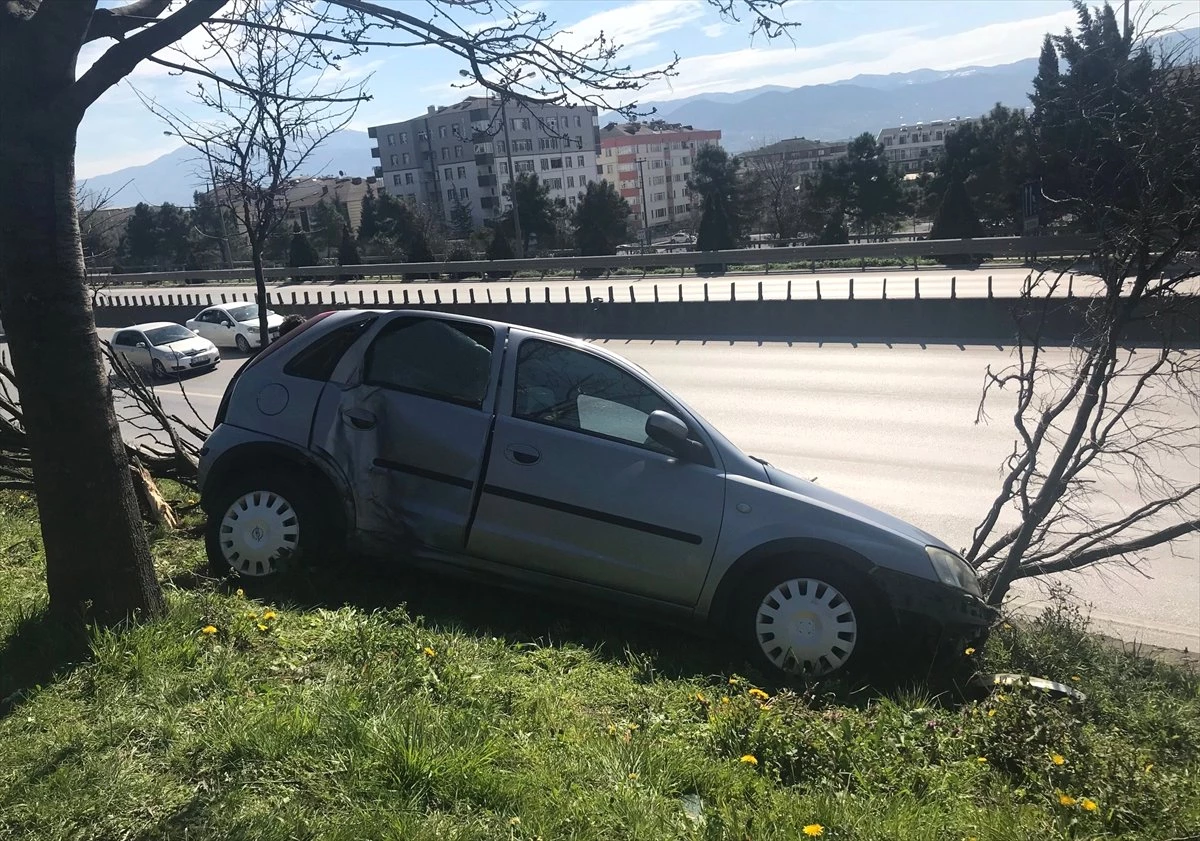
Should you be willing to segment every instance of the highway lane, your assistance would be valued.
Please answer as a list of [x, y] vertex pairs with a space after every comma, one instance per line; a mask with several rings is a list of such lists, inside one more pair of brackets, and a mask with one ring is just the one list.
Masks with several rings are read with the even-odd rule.
[[[347, 283], [316, 282], [271, 284], [268, 291], [272, 305], [306, 302], [316, 303], [319, 292], [322, 302], [358, 303], [361, 293], [363, 304], [387, 303], [389, 291], [395, 303], [412, 302], [469, 302], [506, 301], [510, 295], [514, 302], [530, 301], [577, 302], [599, 297], [618, 301], [635, 301], [672, 300], [698, 301], [705, 300], [757, 299], [761, 283], [762, 297], [768, 300], [832, 298], [848, 298], [852, 279], [856, 298], [882, 298], [885, 290], [888, 298], [913, 298], [919, 287], [920, 297], [950, 298], [952, 281], [958, 297], [987, 297], [989, 275], [995, 296], [1017, 296], [1031, 270], [1017, 267], [988, 267], [972, 270], [925, 267], [919, 269], [872, 269], [866, 272], [842, 270], [830, 271], [734, 275], [706, 278], [650, 275], [571, 280], [565, 279], [493, 281], [467, 280], [456, 283], [441, 281], [384, 282], [369, 280]], [[222, 293], [229, 299], [255, 296], [253, 284], [208, 284], [167, 287], [121, 286], [100, 293], [122, 301], [126, 298], [191, 295], [198, 308], [210, 299], [219, 304]], [[1064, 276], [1057, 294], [1086, 294], [1096, 289], [1097, 280], [1080, 274], [1072, 281]]]
[[[995, 347], [902, 344], [595, 340], [599, 344], [636, 361], [729, 436], [738, 446], [783, 468], [888, 511], [942, 537], [955, 547], [963, 547], [996, 493], [1000, 463], [1012, 448], [1011, 403], [989, 403], [991, 423], [974, 424], [985, 366], [1000, 367], [1010, 360], [1009, 350]], [[1200, 535], [1153, 552], [1140, 573], [1111, 567], [1057, 576], [1080, 600], [1092, 604], [1096, 626], [1117, 637], [1171, 647], [1200, 650]], [[201, 414], [213, 418], [224, 389], [240, 363], [229, 351], [219, 370], [187, 380], [186, 392]], [[1032, 613], [1045, 603], [1044, 584], [1024, 582], [1016, 586], [1011, 602], [1016, 609]], [[1184, 478], [1200, 475], [1200, 468], [1178, 453], [1159, 467], [1164, 474]], [[160, 388], [165, 407], [181, 414], [187, 409], [176, 389]], [[1118, 483], [1104, 489], [1123, 505], [1135, 502], [1132, 492]], [[1190, 408], [1181, 404], [1172, 407], [1178, 419], [1186, 421]]]

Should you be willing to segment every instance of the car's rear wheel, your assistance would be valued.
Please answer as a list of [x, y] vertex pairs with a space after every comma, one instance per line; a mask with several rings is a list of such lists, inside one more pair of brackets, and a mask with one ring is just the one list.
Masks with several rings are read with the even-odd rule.
[[206, 528], [206, 547], [210, 568], [214, 573], [225, 575], [231, 570], [248, 577], [265, 577], [310, 559], [328, 547], [328, 531], [324, 523], [316, 496], [303, 476], [287, 471], [263, 473], [226, 484], [208, 507], [209, 516]]
[[235, 343], [238, 350], [243, 353], [249, 353], [251, 349], [250, 343], [248, 341], [245, 336], [240, 333], [236, 335]]
[[797, 677], [824, 677], [864, 663], [878, 642], [876, 629], [880, 626], [878, 610], [865, 585], [855, 573], [838, 569], [831, 564], [800, 561], [783, 561], [770, 564], [750, 576], [743, 586], [734, 610], [739, 634], [746, 642], [751, 656], [761, 668], [777, 675]]

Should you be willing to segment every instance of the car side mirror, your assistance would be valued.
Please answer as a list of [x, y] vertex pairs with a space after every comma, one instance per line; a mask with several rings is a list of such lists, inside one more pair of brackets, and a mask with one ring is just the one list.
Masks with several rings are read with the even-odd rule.
[[141, 349], [145, 349], [148, 345], [144, 342], [138, 342], [135, 346], [135, 348]]
[[656, 410], [648, 416], [645, 426], [645, 432], [650, 439], [666, 448], [679, 457], [690, 460], [695, 460], [704, 447], [689, 439], [689, 429], [685, 422], [673, 414], [662, 410]]

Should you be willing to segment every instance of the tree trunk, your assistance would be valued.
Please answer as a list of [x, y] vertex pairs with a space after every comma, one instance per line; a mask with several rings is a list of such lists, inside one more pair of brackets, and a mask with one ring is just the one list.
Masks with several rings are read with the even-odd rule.
[[252, 260], [255, 277], [261, 347], [265, 348], [269, 341], [267, 310], [267, 299], [265, 285], [265, 279], [263, 271], [262, 249], [260, 244], [252, 243]]
[[0, 121], [0, 303], [27, 428], [47, 564], [47, 579], [51, 610], [69, 621], [108, 624], [159, 614], [165, 608], [143, 527], [89, 305], [75, 195], [74, 162], [76, 125], [24, 118], [14, 112], [12, 98], [0, 90], [0, 111], [9, 117]]

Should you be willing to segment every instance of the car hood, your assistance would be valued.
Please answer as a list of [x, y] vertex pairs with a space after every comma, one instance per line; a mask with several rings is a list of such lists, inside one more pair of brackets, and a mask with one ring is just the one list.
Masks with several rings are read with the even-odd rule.
[[[275, 313], [270, 313], [267, 318], [268, 329], [279, 327], [285, 318]], [[256, 316], [255, 318], [239, 322], [240, 325], [257, 328], [259, 325], [259, 320]]]
[[190, 351], [197, 352], [205, 352], [210, 350], [214, 347], [211, 342], [200, 337], [193, 337], [175, 341], [168, 344], [155, 346], [156, 351], [157, 350], [186, 354]]
[[790, 474], [770, 465], [765, 465], [767, 476], [772, 485], [791, 492], [842, 513], [867, 525], [883, 529], [919, 544], [936, 546], [957, 554], [957, 552], [940, 539], [900, 519], [846, 496]]

